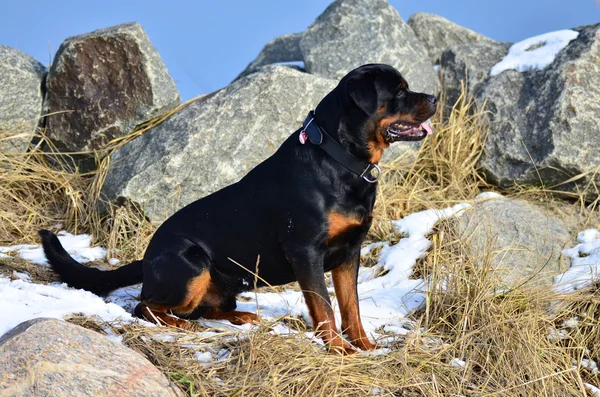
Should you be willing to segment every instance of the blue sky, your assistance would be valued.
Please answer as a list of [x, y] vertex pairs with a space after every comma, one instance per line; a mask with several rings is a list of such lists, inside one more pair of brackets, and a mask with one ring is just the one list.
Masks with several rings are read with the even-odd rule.
[[[3, 20], [0, 26], [0, 44], [17, 48], [47, 65], [59, 45], [66, 37], [125, 22], [136, 21], [142, 25], [163, 58], [181, 93], [183, 99], [188, 99], [196, 95], [213, 91], [226, 85], [241, 72], [269, 40], [281, 34], [303, 31], [329, 4], [329, 0], [311, 0], [299, 1], [277, 0], [164, 1], [114, 0], [95, 1], [83, 0], [0, 0]], [[600, 22], [600, 7], [592, 0], [418, 0], [389, 0], [406, 21], [411, 14], [421, 11], [438, 14], [496, 40], [513, 42], [545, 32]]]

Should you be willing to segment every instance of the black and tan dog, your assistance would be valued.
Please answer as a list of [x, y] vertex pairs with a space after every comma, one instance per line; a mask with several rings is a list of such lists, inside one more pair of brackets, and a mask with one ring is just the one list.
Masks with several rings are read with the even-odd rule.
[[342, 319], [341, 326], [351, 344], [360, 349], [374, 349], [361, 324], [357, 291], [360, 246], [371, 225], [379, 170], [376, 166], [385, 148], [395, 141], [414, 141], [422, 139], [432, 131], [424, 122], [436, 112], [436, 97], [410, 91], [408, 84], [397, 70], [388, 65], [372, 64], [360, 67], [348, 73], [308, 116], [301, 129], [292, 134], [277, 151], [238, 182], [186, 206], [164, 222], [155, 233], [142, 259], [112, 271], [102, 271], [84, 266], [72, 259], [50, 231], [40, 231], [45, 253], [54, 270], [71, 286], [105, 294], [117, 288], [142, 282], [141, 302], [134, 312], [152, 321], [182, 327], [189, 325], [185, 319], [205, 318], [225, 319], [237, 324], [258, 320], [256, 314], [236, 311], [236, 296], [254, 286], [257, 258], [260, 257], [257, 278], [258, 286], [284, 284], [297, 280], [302, 289], [316, 333], [330, 347], [345, 353], [355, 351], [338, 332], [323, 273], [331, 270]]

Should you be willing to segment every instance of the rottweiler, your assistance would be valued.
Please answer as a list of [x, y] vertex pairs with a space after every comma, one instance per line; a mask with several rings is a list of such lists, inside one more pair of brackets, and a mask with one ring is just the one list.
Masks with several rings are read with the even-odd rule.
[[[68, 285], [102, 295], [121, 287], [142, 282], [141, 301], [135, 309], [136, 315], [154, 322], [185, 328], [189, 326], [188, 318], [226, 319], [235, 324], [256, 322], [259, 318], [253, 313], [236, 311], [236, 296], [257, 286], [275, 286], [297, 281], [302, 289], [315, 332], [329, 348], [344, 353], [375, 348], [362, 327], [357, 292], [357, 282], [361, 245], [371, 225], [379, 172], [377, 165], [385, 149], [395, 141], [422, 141], [432, 130], [424, 123], [436, 112], [436, 96], [411, 91], [407, 82], [395, 68], [382, 64], [367, 64], [349, 72], [306, 118], [302, 127], [293, 133], [274, 154], [253, 169], [239, 181], [182, 208], [163, 223], [153, 236], [142, 259], [108, 272], [83, 266], [68, 255], [53, 232], [43, 230], [39, 232], [47, 259], [52, 267]], [[342, 318], [341, 328], [348, 338], [343, 338], [337, 328], [324, 276], [330, 270]]]

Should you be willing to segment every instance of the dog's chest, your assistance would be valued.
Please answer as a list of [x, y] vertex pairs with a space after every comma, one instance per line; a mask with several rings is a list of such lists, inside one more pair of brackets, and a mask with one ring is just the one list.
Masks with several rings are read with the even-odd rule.
[[366, 213], [366, 211], [353, 211], [355, 212], [337, 211], [333, 210], [328, 212], [327, 217], [328, 221], [327, 228], [327, 242], [329, 243], [340, 240], [345, 240], [344, 237], [350, 236], [362, 231], [367, 232], [372, 222], [372, 215]]

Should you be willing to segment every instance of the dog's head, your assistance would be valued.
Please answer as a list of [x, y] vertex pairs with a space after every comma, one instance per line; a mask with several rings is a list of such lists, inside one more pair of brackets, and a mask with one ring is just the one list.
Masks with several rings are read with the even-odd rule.
[[367, 156], [372, 163], [378, 162], [385, 148], [395, 141], [419, 141], [433, 132], [425, 122], [436, 113], [437, 101], [435, 96], [411, 91], [407, 82], [395, 68], [382, 64], [370, 64], [359, 67], [347, 74], [338, 85], [319, 105], [316, 110], [317, 122], [336, 135], [340, 141], [356, 154], [363, 157]]

